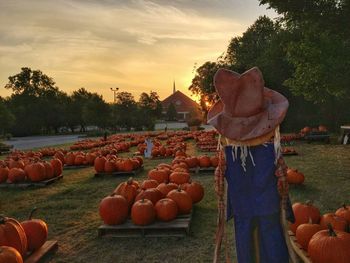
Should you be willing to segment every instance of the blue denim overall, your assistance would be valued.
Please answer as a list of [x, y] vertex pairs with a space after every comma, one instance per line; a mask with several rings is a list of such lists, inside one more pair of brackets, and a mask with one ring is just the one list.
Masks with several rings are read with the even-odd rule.
[[227, 220], [234, 218], [235, 234], [237, 257], [239, 263], [249, 263], [254, 262], [253, 243], [253, 228], [258, 227], [259, 253], [260, 263], [289, 263], [289, 257], [288, 252], [280, 222], [280, 198], [277, 187], [277, 179], [275, 176], [275, 160], [274, 145], [270, 142], [269, 144], [249, 147], [250, 154], [246, 158], [245, 167], [244, 171], [240, 157], [241, 151], [239, 146], [237, 150], [237, 158], [233, 158], [232, 146], [225, 146], [226, 164], [226, 169], [225, 176], [228, 184], [227, 201]]

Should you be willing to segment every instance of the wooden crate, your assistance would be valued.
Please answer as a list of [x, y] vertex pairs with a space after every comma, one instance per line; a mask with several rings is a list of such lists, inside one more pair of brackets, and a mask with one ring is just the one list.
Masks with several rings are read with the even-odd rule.
[[190, 234], [190, 225], [192, 217], [192, 212], [191, 214], [183, 215], [178, 216], [177, 218], [169, 222], [163, 222], [157, 221], [150, 225], [144, 226], [140, 226], [133, 224], [129, 218], [124, 224], [118, 225], [101, 225], [98, 229], [98, 236], [106, 236], [122, 238], [137, 237], [184, 237]]
[[39, 249], [35, 251], [27, 257], [24, 261], [24, 263], [38, 263], [45, 262], [48, 258], [50, 256], [57, 251], [58, 247], [58, 242], [56, 241], [46, 241], [43, 246]]
[[80, 166], [72, 165], [64, 165], [63, 169], [66, 170], [81, 169], [90, 167], [94, 167], [93, 166], [89, 165], [78, 165]]
[[36, 182], [27, 181], [23, 182], [15, 183], [4, 183], [0, 184], [0, 188], [18, 188], [37, 187], [44, 187], [53, 183], [63, 178], [63, 175], [60, 175], [60, 176], [49, 179], [44, 181]]
[[133, 176], [133, 177], [137, 175], [139, 173], [144, 170], [143, 166], [139, 168], [139, 169], [131, 171], [132, 172], [121, 172], [105, 173], [106, 172], [102, 173], [95, 173], [95, 177], [99, 177], [112, 176]]
[[287, 153], [282, 153], [283, 156], [294, 156], [299, 154], [296, 152], [285, 152]]
[[306, 251], [302, 249], [299, 243], [298, 243], [294, 234], [292, 231], [288, 231], [288, 232], [291, 242], [293, 249], [298, 257], [299, 257], [300, 261], [304, 263], [312, 263], [312, 262], [309, 256]]

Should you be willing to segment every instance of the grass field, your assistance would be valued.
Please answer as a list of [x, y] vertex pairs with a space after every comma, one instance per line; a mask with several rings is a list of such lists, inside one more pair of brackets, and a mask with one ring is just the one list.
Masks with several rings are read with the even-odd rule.
[[[213, 187], [213, 175], [195, 175], [191, 177], [201, 182], [205, 187], [205, 198], [195, 207], [190, 236], [185, 238], [143, 238], [121, 239], [97, 238], [97, 229], [101, 222], [98, 213], [98, 206], [101, 199], [113, 191], [116, 186], [128, 178], [94, 178], [94, 168], [84, 168], [84, 169], [64, 171], [64, 179], [46, 188], [32, 189], [0, 189], [0, 213], [23, 220], [29, 213], [32, 207], [36, 206], [40, 208], [36, 217], [45, 219], [49, 226], [49, 238], [59, 240], [59, 250], [51, 262], [194, 262], [212, 262], [216, 224], [216, 199]], [[324, 212], [333, 211], [345, 202], [350, 204], [350, 146], [336, 145], [300, 144], [295, 147], [300, 155], [285, 158], [288, 165], [303, 172], [306, 177], [305, 184], [300, 187], [291, 187], [291, 195], [293, 202], [311, 200]], [[154, 167], [157, 163], [171, 161], [167, 160], [146, 160], [145, 165], [145, 170], [137, 176], [138, 181], [145, 178], [148, 170]], [[229, 227], [229, 238], [231, 254], [234, 258], [234, 249], [232, 237], [232, 228]], [[196, 154], [194, 146], [191, 142], [188, 147], [188, 153]]]

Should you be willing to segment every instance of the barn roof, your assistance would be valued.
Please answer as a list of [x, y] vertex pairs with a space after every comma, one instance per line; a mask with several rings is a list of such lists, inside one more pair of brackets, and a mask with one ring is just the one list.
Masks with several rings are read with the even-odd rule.
[[172, 102], [175, 107], [177, 112], [190, 112], [194, 108], [198, 109], [199, 107], [199, 105], [194, 101], [190, 98], [180, 91], [178, 90], [168, 97], [161, 102], [163, 109], [166, 110]]

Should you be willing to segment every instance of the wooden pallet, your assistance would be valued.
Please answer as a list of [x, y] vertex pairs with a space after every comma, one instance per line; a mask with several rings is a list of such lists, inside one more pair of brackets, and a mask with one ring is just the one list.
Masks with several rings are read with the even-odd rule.
[[27, 257], [24, 261], [24, 263], [38, 263], [45, 262], [44, 260], [49, 256], [56, 252], [58, 248], [58, 242], [56, 241], [46, 241], [43, 246], [39, 249], [35, 251]]
[[93, 166], [89, 165], [82, 165], [78, 166], [72, 165], [64, 165], [63, 169], [66, 170], [81, 169], [90, 167], [94, 167]]
[[63, 178], [63, 175], [60, 175], [60, 176], [49, 179], [44, 181], [36, 182], [32, 182], [28, 181], [16, 183], [4, 183], [0, 184], [0, 188], [18, 188], [37, 187], [44, 187], [53, 183]]
[[177, 218], [169, 222], [163, 222], [157, 221], [150, 225], [144, 226], [140, 226], [133, 224], [129, 218], [124, 224], [118, 225], [101, 225], [98, 229], [98, 236], [106, 236], [122, 238], [139, 237], [184, 237], [190, 234], [190, 225], [192, 217], [192, 213], [188, 214], [179, 216]]
[[213, 167], [203, 168], [198, 167], [194, 168], [192, 168], [189, 170], [191, 173], [200, 174], [198, 173], [203, 173], [210, 174], [215, 172], [215, 168]]
[[139, 168], [139, 169], [131, 171], [132, 172], [121, 172], [105, 173], [106, 172], [102, 173], [95, 173], [95, 177], [113, 176], [135, 176], [139, 173], [144, 170], [143, 166]]
[[292, 231], [288, 231], [288, 232], [293, 249], [299, 258], [301, 262], [306, 263], [312, 263], [312, 262], [309, 256], [306, 251], [302, 249], [299, 243], [298, 243], [294, 234]]

